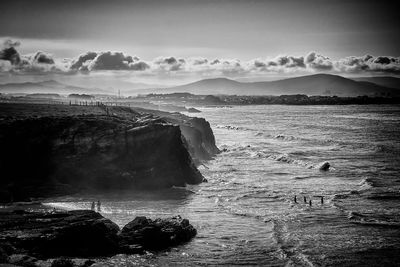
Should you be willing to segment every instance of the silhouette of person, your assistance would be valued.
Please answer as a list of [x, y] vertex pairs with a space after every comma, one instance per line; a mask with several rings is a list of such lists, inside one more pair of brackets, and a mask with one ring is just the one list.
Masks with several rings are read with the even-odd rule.
[[95, 208], [95, 202], [93, 201], [91, 205], [91, 210], [93, 210], [94, 212]]
[[297, 203], [297, 198], [295, 194], [294, 198], [294, 202]]
[[312, 200], [310, 198], [309, 202], [309, 206], [312, 206]]
[[307, 203], [306, 197], [304, 195], [303, 200], [304, 198], [304, 203]]
[[321, 204], [324, 204], [324, 196], [321, 196]]

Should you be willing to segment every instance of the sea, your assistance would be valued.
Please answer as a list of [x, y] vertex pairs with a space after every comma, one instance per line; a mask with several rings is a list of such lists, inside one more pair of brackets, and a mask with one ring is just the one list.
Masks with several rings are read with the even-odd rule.
[[46, 205], [63, 209], [89, 209], [92, 201], [102, 200], [102, 214], [122, 227], [137, 216], [146, 216], [152, 218], [180, 215], [190, 221], [199, 232], [191, 242], [160, 252], [148, 252], [143, 255], [117, 255], [111, 258], [99, 259], [96, 266], [400, 266], [400, 106], [389, 105], [301, 106], [277, 105], [254, 105], [254, 106], [208, 107], [199, 108], [202, 112], [195, 115], [210, 122], [218, 146], [222, 152], [198, 168], [209, 182], [180, 188], [146, 192], [127, 192], [115, 194], [70, 196], [48, 200]]

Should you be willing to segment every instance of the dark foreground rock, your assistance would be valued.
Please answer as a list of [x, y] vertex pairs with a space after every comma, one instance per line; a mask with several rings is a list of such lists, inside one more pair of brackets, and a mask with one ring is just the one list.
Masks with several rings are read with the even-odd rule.
[[75, 211], [51, 213], [34, 213], [20, 211], [22, 212], [12, 212], [0, 213], [0, 242], [5, 244], [7, 243], [16, 249], [14, 254], [28, 254], [34, 256], [50, 257], [63, 256], [76, 256], [85, 257], [107, 255], [115, 254], [119, 248], [118, 244], [119, 240], [117, 235], [119, 228], [116, 224], [93, 211]]
[[121, 231], [116, 224], [93, 211], [81, 210], [65, 212], [43, 213], [18, 211], [10, 212], [0, 212], [0, 264], [7, 262], [17, 264], [24, 262], [35, 262], [37, 258], [44, 259], [64, 256], [85, 258], [90, 257], [110, 256], [122, 253], [126, 254], [141, 253], [145, 250], [157, 251], [186, 242], [196, 235], [196, 231], [189, 221], [178, 216], [168, 219], [160, 219], [152, 220], [145, 217], [138, 217], [128, 224]]

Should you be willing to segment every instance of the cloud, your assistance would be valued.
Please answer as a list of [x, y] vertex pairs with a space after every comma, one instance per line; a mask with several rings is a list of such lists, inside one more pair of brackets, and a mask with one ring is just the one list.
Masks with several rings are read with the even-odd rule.
[[129, 63], [130, 63], [134, 62], [131, 56], [125, 56], [123, 53], [119, 52], [103, 52], [101, 53], [100, 53], [92, 60], [88, 66], [89, 71], [90, 70], [128, 70], [129, 68]]
[[[87, 53], [79, 55], [77, 59], [73, 60], [72, 65], [71, 63], [70, 69], [75, 70], [82, 70], [82, 68], [87, 61], [90, 61], [97, 57], [97, 53], [95, 52], [87, 52]], [[87, 70], [87, 67], [85, 67], [85, 70]]]
[[395, 74], [400, 74], [400, 57], [380, 56], [376, 57], [371, 55], [364, 55], [366, 56], [358, 57], [352, 56], [341, 59], [335, 63], [335, 67], [338, 72], [352, 73], [373, 72]]
[[[305, 66], [304, 61], [304, 57], [300, 56], [301, 57], [291, 56], [281, 56], [277, 57], [273, 63], [276, 63], [278, 66], [282, 66], [286, 68], [304, 68]], [[275, 64], [271, 64], [273, 65]]]
[[82, 54], [72, 61], [70, 68], [70, 70], [77, 70], [85, 72], [100, 70], [104, 71], [111, 70], [115, 71], [120, 70], [126, 70], [141, 71], [145, 70], [149, 68], [149, 66], [146, 62], [142, 61], [136, 56], [132, 57], [121, 52], [89, 52]]
[[55, 63], [54, 60], [51, 55], [40, 51], [38, 51], [35, 55], [33, 59], [36, 63], [49, 64], [53, 64]]
[[333, 60], [326, 56], [314, 51], [304, 55], [280, 55], [274, 58], [258, 58], [247, 61], [241, 61], [237, 59], [227, 59], [219, 58], [209, 59], [202, 57], [179, 58], [172, 56], [162, 56], [148, 61], [120, 52], [113, 52], [109, 51], [101, 52], [90, 51], [71, 59], [59, 59], [45, 52], [41, 51], [28, 55], [21, 55], [17, 50], [21, 43], [8, 39], [3, 42], [0, 51], [0, 71], [16, 73], [42, 73], [52, 72], [70, 74], [79, 72], [84, 73], [111, 71], [125, 71], [134, 75], [143, 73], [145, 75], [172, 75], [229, 76], [263, 75], [271, 73], [285, 73], [289, 74], [325, 72], [342, 74], [353, 73], [377, 73], [400, 74], [400, 57], [367, 55], [363, 56], [350, 56], [337, 60]]
[[316, 70], [330, 70], [333, 68], [333, 64], [329, 57], [324, 56], [316, 53], [317, 52], [310, 52], [305, 58], [305, 64], [309, 67]]
[[152, 63], [154, 69], [161, 72], [165, 71], [169, 72], [170, 71], [174, 72], [175, 71], [183, 70], [186, 64], [186, 61], [183, 59], [177, 59], [174, 57], [159, 57], [155, 59], [154, 59]]
[[9, 61], [12, 65], [16, 65], [20, 63], [21, 59], [19, 54], [15, 48], [16, 47], [17, 47], [21, 44], [17, 41], [14, 41], [10, 39], [6, 39], [3, 43], [1, 47], [0, 54], [0, 60], [2, 60]]

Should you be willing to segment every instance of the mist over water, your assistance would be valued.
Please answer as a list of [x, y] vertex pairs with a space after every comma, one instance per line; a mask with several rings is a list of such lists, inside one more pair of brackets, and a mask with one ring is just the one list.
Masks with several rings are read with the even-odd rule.
[[[229, 108], [203, 108], [199, 115], [209, 121], [216, 137], [217, 145], [223, 152], [199, 168], [209, 182], [200, 185], [152, 192], [128, 192], [123, 194], [93, 195], [68, 197], [51, 201], [48, 205], [69, 209], [89, 209], [91, 201], [102, 199], [102, 214], [122, 227], [136, 216], [165, 217], [179, 214], [188, 219], [198, 229], [198, 235], [189, 243], [162, 253], [130, 256], [120, 255], [104, 260], [104, 264], [124, 264], [128, 266], [173, 265], [254, 265], [299, 266], [364, 265], [385, 264], [385, 258], [395, 258], [400, 244], [400, 164], [400, 106], [240, 106]], [[318, 166], [327, 161], [331, 166], [329, 171], [320, 171]], [[322, 204], [320, 196], [325, 197]], [[293, 201], [297, 195], [297, 204]]]

